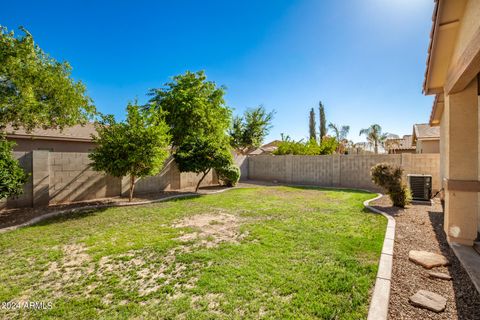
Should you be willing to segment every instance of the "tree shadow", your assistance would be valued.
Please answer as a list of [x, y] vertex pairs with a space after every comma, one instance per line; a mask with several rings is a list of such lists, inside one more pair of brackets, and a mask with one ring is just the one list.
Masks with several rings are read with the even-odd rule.
[[460, 262], [447, 242], [447, 238], [443, 228], [444, 220], [444, 213], [440, 211], [428, 211], [429, 218], [441, 251], [442, 253], [451, 263], [448, 267], [449, 272], [452, 277], [452, 281], [455, 295], [455, 301], [458, 319], [480, 319], [480, 295], [471, 281], [467, 273], [462, 266]]

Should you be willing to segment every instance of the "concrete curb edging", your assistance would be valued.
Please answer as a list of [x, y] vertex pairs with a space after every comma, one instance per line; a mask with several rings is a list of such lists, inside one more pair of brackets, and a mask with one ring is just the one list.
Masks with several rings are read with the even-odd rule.
[[56, 211], [51, 212], [34, 218], [26, 222], [19, 225], [4, 228], [0, 229], [0, 234], [19, 229], [25, 227], [31, 226], [47, 219], [63, 215], [68, 213], [72, 213], [84, 211], [94, 210], [113, 207], [124, 207], [142, 205], [151, 204], [181, 198], [185, 198], [206, 195], [216, 194], [237, 188], [226, 188], [220, 190], [203, 193], [195, 193], [191, 192], [183, 194], [175, 195], [159, 199], [142, 201], [134, 202], [112, 203], [108, 203], [94, 206], [90, 205], [75, 208]]
[[365, 201], [364, 204], [365, 208], [373, 212], [383, 215], [387, 220], [387, 226], [381, 254], [373, 293], [368, 314], [368, 320], [380, 320], [387, 319], [389, 302], [393, 260], [393, 253], [395, 234], [395, 228], [396, 224], [394, 218], [386, 213], [369, 205], [372, 202], [382, 197], [382, 194], [378, 194], [375, 198]]

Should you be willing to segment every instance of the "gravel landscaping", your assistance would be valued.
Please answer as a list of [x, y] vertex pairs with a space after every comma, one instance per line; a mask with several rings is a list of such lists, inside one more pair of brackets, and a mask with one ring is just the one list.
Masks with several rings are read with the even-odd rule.
[[[376, 208], [388, 213], [395, 217], [396, 223], [396, 233], [392, 274], [391, 293], [389, 308], [389, 319], [480, 319], [480, 296], [471, 282], [467, 274], [447, 243], [443, 228], [443, 214], [439, 201], [435, 202], [432, 206], [415, 204], [403, 209], [392, 207], [389, 197], [385, 196], [370, 204]], [[427, 290], [438, 294], [447, 299], [446, 310], [439, 313], [415, 307], [408, 301], [418, 290]], [[423, 250], [443, 255], [449, 260], [451, 266], [441, 267], [436, 267], [430, 270], [425, 269], [421, 266], [409, 261], [409, 250]], [[445, 273], [451, 276], [453, 280], [445, 280], [430, 278], [428, 274], [429, 271]]]

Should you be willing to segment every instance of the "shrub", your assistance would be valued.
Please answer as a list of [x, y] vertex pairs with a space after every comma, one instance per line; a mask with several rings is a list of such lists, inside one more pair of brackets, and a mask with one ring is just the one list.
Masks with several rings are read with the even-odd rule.
[[0, 136], [0, 199], [2, 199], [11, 196], [16, 196], [20, 195], [23, 191], [23, 186], [27, 180], [28, 176], [20, 166], [17, 160], [12, 157], [12, 148], [14, 143], [6, 141], [4, 137]]
[[402, 181], [403, 170], [399, 167], [390, 164], [382, 163], [374, 166], [371, 170], [372, 181], [377, 185], [383, 188], [389, 196], [395, 206], [400, 207], [404, 207], [411, 202], [411, 195], [410, 191], [406, 185]]
[[313, 139], [306, 142], [302, 140], [298, 141], [290, 140], [287, 136], [287, 139], [283, 140], [279, 145], [277, 149], [272, 154], [279, 155], [328, 155], [334, 153], [338, 145], [338, 143], [334, 137], [324, 137], [319, 145], [319, 143]]
[[231, 187], [235, 186], [238, 182], [240, 178], [240, 170], [238, 166], [234, 165], [230, 165], [228, 166], [216, 169], [216, 171], [218, 175], [219, 180], [225, 185], [229, 187]]

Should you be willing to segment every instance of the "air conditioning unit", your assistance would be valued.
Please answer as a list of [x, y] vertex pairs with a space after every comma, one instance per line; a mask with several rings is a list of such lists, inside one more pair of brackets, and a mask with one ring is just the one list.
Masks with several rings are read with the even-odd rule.
[[430, 201], [432, 194], [432, 175], [411, 174], [407, 175], [409, 185], [412, 195], [412, 200], [426, 201]]

